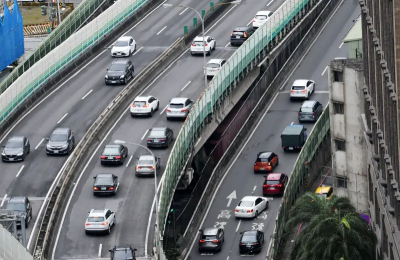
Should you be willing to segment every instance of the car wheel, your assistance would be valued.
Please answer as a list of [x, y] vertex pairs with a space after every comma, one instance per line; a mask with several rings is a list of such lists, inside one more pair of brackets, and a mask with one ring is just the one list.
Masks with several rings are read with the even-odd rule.
[[85, 231], [85, 234], [88, 235], [89, 235], [89, 233], [86, 229]]
[[256, 211], [255, 214], [255, 218], [259, 217], [258, 216], [258, 211]]
[[215, 43], [213, 47], [213, 50], [217, 49], [216, 48], [216, 40]]
[[111, 229], [109, 225], [107, 233], [110, 234], [111, 233]]
[[168, 117], [165, 118], [168, 120], [170, 120], [170, 118]]
[[150, 115], [150, 117], [152, 117], [154, 112], [152, 108], [151, 110]]
[[116, 220], [114, 216], [114, 220], [112, 226], [115, 226], [116, 224]]
[[127, 83], [127, 78], [125, 76], [124, 80], [123, 84], [124, 83], [125, 86]]
[[136, 43], [134, 47], [134, 53], [136, 50]]
[[25, 221], [25, 228], [28, 228], [29, 223], [29, 219], [27, 218]]
[[101, 160], [101, 165], [105, 165], [106, 164], [102, 161]]
[[307, 95], [305, 99], [308, 100], [309, 100], [309, 93], [307, 91]]
[[279, 165], [279, 159], [277, 159], [277, 163], [275, 167]]
[[211, 47], [210, 49], [207, 54], [207, 55], [211, 55], [212, 51]]
[[159, 109], [159, 101], [157, 104], [156, 111], [160, 110]]
[[30, 154], [30, 148], [29, 146], [27, 153], [28, 154]]

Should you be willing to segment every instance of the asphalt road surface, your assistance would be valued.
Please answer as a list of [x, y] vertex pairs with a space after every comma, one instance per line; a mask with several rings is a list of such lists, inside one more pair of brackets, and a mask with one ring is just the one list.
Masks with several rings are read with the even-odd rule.
[[[278, 154], [280, 164], [273, 172], [282, 172], [290, 175], [299, 153], [286, 153], [282, 151], [280, 135], [286, 126], [293, 124], [298, 124], [297, 114], [301, 102], [290, 101], [289, 92], [292, 82], [296, 79], [312, 79], [317, 83], [316, 91], [309, 100], [318, 100], [325, 106], [328, 102], [329, 97], [326, 68], [330, 61], [336, 57], [348, 57], [348, 52], [346, 44], [342, 45], [342, 40], [351, 27], [353, 22], [361, 13], [356, 1], [345, 1], [332, 18], [308, 53], [280, 91], [276, 96], [268, 110], [234, 162], [227, 171], [226, 175], [216, 193], [211, 206], [204, 220], [203, 227], [223, 227], [225, 231], [225, 240], [221, 253], [198, 253], [198, 239], [195, 240], [188, 259], [192, 260], [203, 259], [225, 259], [229, 260], [242, 258], [239, 252], [239, 246], [240, 232], [248, 230], [262, 230], [265, 234], [265, 242], [262, 252], [251, 259], [266, 259], [267, 250], [274, 227], [277, 213], [281, 201], [280, 197], [269, 198], [269, 208], [260, 214], [257, 219], [235, 219], [234, 210], [241, 198], [251, 195], [262, 196], [262, 186], [264, 179], [263, 174], [253, 174], [253, 165], [258, 151], [271, 150]], [[235, 190], [237, 196], [228, 207], [228, 197]], [[308, 128], [309, 135], [314, 124], [303, 124]]]

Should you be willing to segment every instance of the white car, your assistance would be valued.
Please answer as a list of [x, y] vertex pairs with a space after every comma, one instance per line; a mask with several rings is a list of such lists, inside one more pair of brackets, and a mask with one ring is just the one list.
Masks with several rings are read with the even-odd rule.
[[253, 20], [252, 24], [253, 28], [258, 28], [262, 26], [268, 19], [273, 13], [274, 12], [268, 11], [260, 11], [258, 12], [257, 12]]
[[222, 59], [211, 59], [207, 64], [205, 69], [204, 72], [205, 73], [207, 74], [207, 77], [213, 77], [219, 72], [222, 67], [226, 62], [226, 60]]
[[130, 107], [130, 111], [132, 118], [136, 115], [147, 115], [152, 116], [155, 111], [159, 110], [159, 101], [156, 97], [150, 96], [139, 96], [135, 98]]
[[[191, 53], [192, 55], [199, 54], [203, 54], [204, 50], [203, 43], [203, 37], [201, 36], [196, 36], [191, 45]], [[206, 42], [205, 49], [207, 55], [211, 55], [212, 50], [215, 50], [216, 46], [216, 40], [209, 36], [205, 36], [205, 44]]]
[[120, 38], [114, 43], [114, 44], [111, 50], [111, 56], [114, 57], [126, 57], [131, 56], [132, 53], [136, 51], [136, 42], [132, 37], [128, 36], [124, 36]]
[[297, 99], [308, 99], [311, 94], [314, 93], [316, 84], [313, 80], [303, 79], [298, 79], [293, 82], [290, 92], [290, 100]]
[[116, 223], [115, 217], [115, 213], [108, 209], [101, 210], [97, 210], [93, 209], [89, 212], [85, 225], [85, 232], [86, 234], [93, 233], [102, 233], [104, 232], [110, 234], [111, 232], [111, 227], [115, 225]]
[[258, 215], [264, 210], [268, 208], [269, 204], [268, 199], [266, 198], [254, 196], [245, 196], [239, 203], [236, 207], [235, 210], [235, 217], [242, 218], [257, 218]]
[[172, 118], [186, 118], [194, 104], [195, 103], [191, 100], [187, 98], [181, 97], [177, 97], [179, 98], [173, 98], [170, 102], [167, 109], [166, 110], [166, 116], [167, 120], [168, 120]]

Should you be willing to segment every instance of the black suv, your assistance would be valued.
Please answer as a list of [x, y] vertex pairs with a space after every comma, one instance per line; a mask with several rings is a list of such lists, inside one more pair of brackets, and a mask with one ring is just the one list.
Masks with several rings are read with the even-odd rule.
[[[32, 207], [28, 198], [26, 197], [10, 197], [8, 204], [7, 202], [6, 210], [11, 210], [20, 213], [24, 212], [25, 214], [25, 227], [29, 227], [28, 226], [29, 223], [32, 218]], [[17, 226], [21, 226], [21, 221], [17, 221]]]
[[115, 247], [109, 250], [109, 251], [111, 255], [111, 260], [136, 260], [135, 255], [135, 251], [138, 249], [135, 249], [130, 246], [115, 246]]
[[321, 103], [317, 101], [305, 101], [301, 106], [298, 113], [298, 118], [299, 122], [308, 121], [316, 122], [322, 113], [323, 111], [323, 107]]
[[29, 141], [26, 137], [22, 136], [13, 136], [7, 141], [6, 145], [3, 146], [3, 151], [1, 155], [2, 159], [2, 161], [22, 161], [25, 159], [26, 155], [30, 153], [30, 145]]
[[231, 34], [231, 38], [230, 43], [231, 41], [231, 46], [244, 44], [243, 43], [255, 32], [255, 29], [251, 26], [239, 26], [241, 27], [236, 27]]
[[134, 67], [131, 61], [127, 59], [120, 59], [113, 61], [109, 69], [107, 69], [107, 73], [105, 76], [105, 83], [106, 85], [111, 84], [126, 84], [129, 80], [133, 78], [134, 71]]
[[50, 137], [45, 139], [49, 142], [48, 143], [46, 147], [46, 152], [48, 155], [55, 154], [68, 154], [73, 150], [75, 143], [75, 141], [73, 133], [70, 128], [58, 128], [53, 131], [53, 132]]

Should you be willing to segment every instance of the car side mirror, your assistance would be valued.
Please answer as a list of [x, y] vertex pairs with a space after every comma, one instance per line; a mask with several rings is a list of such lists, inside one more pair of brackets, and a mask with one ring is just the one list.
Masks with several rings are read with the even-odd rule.
[[307, 130], [307, 128], [304, 129]]
[[156, 158], [159, 160], [160, 162], [160, 158]]
[[204, 231], [202, 229], [198, 229], [200, 230], [198, 231], [202, 233]]
[[44, 138], [48, 141], [49, 141], [49, 138]]
[[3, 148], [5, 148], [5, 145], [3, 145]]
[[113, 250], [111, 249], [107, 250], [110, 252], [113, 252]]
[[95, 175], [93, 178], [94, 179], [96, 179]]
[[243, 234], [243, 232], [240, 232], [240, 234]]
[[133, 251], [137, 251], [136, 247], [135, 249], [134, 247]]

